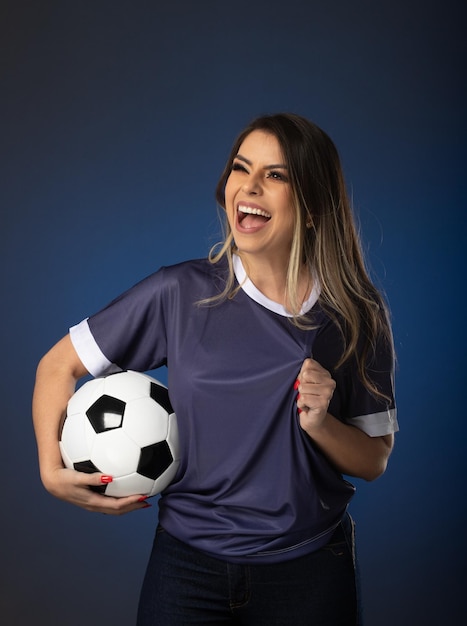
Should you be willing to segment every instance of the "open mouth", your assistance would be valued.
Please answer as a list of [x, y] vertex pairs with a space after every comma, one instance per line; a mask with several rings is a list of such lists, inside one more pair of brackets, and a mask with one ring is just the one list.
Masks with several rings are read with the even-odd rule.
[[249, 229], [259, 227], [268, 222], [271, 218], [271, 214], [261, 208], [257, 207], [240, 204], [238, 207], [238, 222], [242, 228]]

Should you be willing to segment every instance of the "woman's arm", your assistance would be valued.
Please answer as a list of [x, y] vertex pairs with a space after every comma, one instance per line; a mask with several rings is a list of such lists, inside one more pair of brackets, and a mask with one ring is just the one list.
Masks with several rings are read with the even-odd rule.
[[112, 477], [103, 477], [101, 473], [87, 474], [64, 468], [58, 443], [60, 424], [65, 414], [68, 401], [75, 391], [76, 382], [88, 373], [78, 356], [67, 334], [41, 360], [37, 368], [36, 381], [33, 398], [33, 422], [37, 441], [41, 479], [46, 489], [56, 497], [91, 511], [106, 513], [120, 514], [148, 506], [137, 495], [124, 498], [113, 498], [101, 495], [91, 490], [89, 486], [97, 486], [109, 481]]
[[318, 363], [311, 359], [306, 359], [301, 369], [296, 387], [298, 391], [297, 405], [299, 410], [301, 426], [336, 468], [342, 473], [370, 481], [379, 477], [385, 471], [395, 438], [392, 434], [378, 437], [371, 437], [361, 430], [353, 426], [343, 423], [328, 413], [328, 407], [336, 385], [330, 374]]

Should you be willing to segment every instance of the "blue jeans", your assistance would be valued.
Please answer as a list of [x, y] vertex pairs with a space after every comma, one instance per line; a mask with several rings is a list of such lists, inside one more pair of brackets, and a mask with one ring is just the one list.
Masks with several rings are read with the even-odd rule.
[[159, 527], [154, 543], [141, 593], [137, 626], [228, 625], [263, 626], [354, 626], [358, 625], [353, 523], [347, 516], [336, 530], [330, 542], [323, 548], [311, 554], [288, 561], [274, 564], [233, 564], [217, 559], [195, 550], [174, 538]]

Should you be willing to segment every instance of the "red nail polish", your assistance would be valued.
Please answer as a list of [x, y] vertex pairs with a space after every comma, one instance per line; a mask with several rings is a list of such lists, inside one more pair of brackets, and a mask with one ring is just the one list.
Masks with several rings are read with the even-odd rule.
[[296, 409], [298, 410], [298, 414], [301, 414], [302, 413], [302, 409], [300, 408]]
[[140, 507], [143, 509], [150, 508], [153, 506], [151, 504], [147, 503], [146, 503], [142, 506], [144, 507]]
[[100, 481], [101, 479], [101, 483], [106, 484], [112, 483], [113, 479], [112, 477], [107, 475], [102, 475]]
[[145, 496], [141, 496], [138, 500], [138, 502], [144, 502], [148, 497], [146, 494]]
[[296, 390], [297, 390], [299, 386], [299, 384], [300, 384], [298, 379], [296, 379], [296, 380], [293, 387], [295, 391]]

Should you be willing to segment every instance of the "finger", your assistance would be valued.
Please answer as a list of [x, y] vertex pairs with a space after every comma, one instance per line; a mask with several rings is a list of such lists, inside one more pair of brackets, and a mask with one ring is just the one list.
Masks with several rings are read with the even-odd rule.
[[298, 377], [299, 383], [308, 383], [306, 382], [314, 383], [321, 382], [321, 380], [325, 380], [331, 378], [330, 372], [323, 367], [316, 361], [307, 357], [303, 363], [300, 371]]
[[114, 481], [112, 475], [97, 473], [87, 475], [87, 478], [83, 480], [84, 483], [95, 487], [109, 484]]
[[308, 395], [313, 396], [323, 396], [331, 398], [335, 389], [335, 381], [329, 377], [320, 378], [316, 376], [312, 379], [307, 381], [298, 381], [294, 387], [297, 392], [303, 397]]
[[151, 505], [147, 502], [148, 496], [144, 495], [133, 495], [131, 496], [117, 498], [105, 496], [104, 497], [106, 501], [106, 506], [110, 512], [116, 513], [127, 512], [131, 510], [143, 509], [144, 508], [149, 508]]
[[152, 506], [148, 501], [147, 503], [148, 496], [144, 495], [134, 495], [126, 497], [116, 498], [103, 495], [93, 494], [89, 499], [87, 508], [92, 511], [103, 513], [109, 515], [121, 515], [141, 509], [146, 509]]
[[336, 385], [329, 372], [323, 368], [315, 361], [309, 358], [302, 368], [299, 380], [298, 378], [293, 388], [298, 392], [296, 400], [299, 412], [326, 413], [332, 398]]
[[99, 492], [99, 488], [105, 486], [113, 481], [113, 477], [109, 475], [100, 473], [88, 474], [77, 472], [80, 486], [86, 488], [83, 492], [81, 489], [81, 497], [86, 499], [85, 506], [88, 510], [109, 514], [120, 515], [135, 510], [146, 508], [150, 508], [151, 504], [147, 502], [148, 496], [139, 494], [123, 497], [112, 497]]
[[327, 379], [319, 381], [313, 381], [306, 383], [301, 383], [298, 387], [298, 392], [302, 398], [306, 398], [307, 396], [314, 397], [322, 397], [330, 402], [335, 391], [336, 385], [335, 381], [331, 378], [327, 378]]
[[303, 362], [299, 373], [297, 378], [300, 380], [303, 376], [305, 372], [311, 368], [313, 364], [313, 360], [310, 358], [306, 358]]

